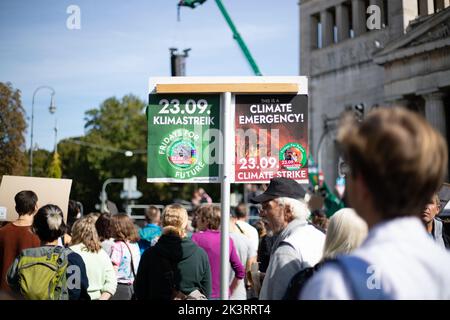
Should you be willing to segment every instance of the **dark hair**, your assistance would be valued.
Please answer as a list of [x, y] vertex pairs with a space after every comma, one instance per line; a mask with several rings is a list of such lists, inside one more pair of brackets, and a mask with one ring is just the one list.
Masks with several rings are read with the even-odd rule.
[[21, 191], [15, 195], [15, 208], [19, 216], [32, 213], [34, 212], [38, 199], [38, 198], [35, 192], [28, 190], [23, 190], [25, 191]]
[[111, 214], [107, 213], [102, 213], [98, 218], [95, 223], [95, 227], [101, 242], [102, 241], [109, 239], [113, 237], [112, 223], [111, 218]]
[[73, 225], [78, 218], [77, 217], [80, 212], [81, 214], [81, 204], [78, 202], [74, 200], [69, 200], [67, 216], [67, 227], [70, 232], [71, 230]]
[[155, 223], [157, 220], [158, 216], [160, 217], [161, 212], [159, 211], [161, 210], [154, 206], [149, 206], [151, 207], [148, 207], [145, 213], [145, 219], [147, 223]]
[[326, 218], [326, 214], [324, 210], [322, 209], [316, 209], [312, 211], [311, 216], [314, 217]]
[[64, 221], [63, 214], [60, 208], [55, 205], [50, 204], [42, 207], [38, 210], [34, 218], [33, 225], [33, 229], [42, 242], [50, 242], [54, 241], [65, 234], [67, 229]]
[[131, 218], [126, 214], [117, 214], [112, 217], [113, 237], [117, 241], [127, 241], [136, 242], [140, 239], [136, 228]]
[[236, 207], [234, 212], [234, 216], [239, 219], [244, 218], [247, 216], [247, 207], [245, 203], [241, 202], [242, 203], [239, 203], [237, 207]]

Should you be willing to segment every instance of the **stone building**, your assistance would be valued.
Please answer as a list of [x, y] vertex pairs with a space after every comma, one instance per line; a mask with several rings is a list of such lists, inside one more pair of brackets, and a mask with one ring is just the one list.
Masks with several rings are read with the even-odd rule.
[[[337, 117], [346, 109], [362, 110], [366, 112], [373, 108], [381, 106], [402, 105], [421, 113], [445, 136], [450, 136], [447, 132], [450, 128], [450, 111], [445, 109], [450, 108], [450, 0], [300, 0], [300, 74], [309, 76], [309, 88], [310, 150], [318, 161], [328, 184], [334, 186], [338, 171], [339, 157], [335, 143]], [[377, 17], [379, 23], [373, 28], [368, 28], [373, 26], [373, 17]]]

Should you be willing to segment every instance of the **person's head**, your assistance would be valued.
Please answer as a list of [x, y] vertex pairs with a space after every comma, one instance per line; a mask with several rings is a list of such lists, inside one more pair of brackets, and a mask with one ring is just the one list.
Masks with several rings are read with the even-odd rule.
[[320, 210], [314, 210], [311, 215], [312, 219], [311, 220], [312, 224], [326, 231], [328, 226], [328, 219], [324, 211], [319, 209]]
[[272, 200], [268, 201], [262, 203], [262, 207], [260, 212], [260, 216], [267, 226], [273, 233], [278, 234], [287, 227], [287, 225], [295, 219], [298, 219], [302, 221], [306, 221], [310, 214], [308, 207], [303, 200], [298, 200], [293, 198], [285, 197], [279, 197]]
[[154, 224], [159, 225], [160, 223], [161, 214], [160, 209], [154, 206], [149, 206], [151, 207], [148, 207], [145, 213], [145, 219], [148, 224]]
[[95, 223], [95, 227], [99, 237], [99, 240], [102, 241], [107, 240], [113, 237], [112, 223], [111, 218], [111, 214], [109, 213], [102, 213], [98, 218]]
[[126, 214], [117, 214], [112, 216], [113, 238], [118, 241], [126, 241], [135, 242], [139, 240], [138, 233], [136, 227], [130, 217]]
[[432, 222], [436, 215], [438, 215], [440, 210], [440, 200], [438, 195], [434, 194], [431, 199], [422, 210], [421, 218], [424, 223], [427, 224]]
[[240, 220], [245, 219], [246, 219], [248, 212], [247, 206], [245, 203], [241, 202], [241, 204], [240, 202], [236, 208], [234, 213], [236, 218]]
[[183, 238], [186, 236], [186, 229], [188, 222], [188, 217], [187, 210], [181, 205], [177, 204], [173, 204], [165, 207], [163, 211], [162, 219], [161, 223], [163, 228], [163, 235], [174, 235]]
[[81, 218], [81, 204], [78, 202], [74, 200], [69, 200], [67, 216], [67, 225], [69, 232], [75, 221]]
[[62, 210], [56, 205], [49, 204], [39, 208], [39, 209], [34, 217], [32, 226], [35, 233], [43, 243], [49, 243], [53, 242], [65, 234], [67, 230], [64, 220]]
[[420, 115], [402, 108], [381, 108], [373, 111], [360, 123], [356, 122], [353, 117], [345, 117], [338, 133], [338, 140], [349, 166], [349, 172], [347, 176], [347, 188], [349, 204], [366, 220], [370, 227], [378, 222], [404, 216], [418, 216], [429, 200], [442, 184], [447, 166], [448, 156], [446, 143], [442, 136], [427, 123]]
[[295, 219], [305, 220], [309, 217], [310, 212], [307, 206], [303, 200], [306, 194], [301, 185], [294, 180], [285, 178], [272, 178], [265, 192], [249, 200], [254, 203], [261, 203], [262, 207], [260, 211], [260, 216], [270, 231], [276, 234], [282, 231], [289, 223]]
[[285, 152], [285, 160], [292, 160], [293, 155], [293, 151], [291, 149], [287, 149]]
[[196, 214], [196, 221], [197, 229], [201, 231], [209, 229], [210, 230], [218, 230], [220, 227], [221, 219], [221, 215], [220, 208], [216, 206], [208, 204], [209, 205], [203, 205], [198, 208]]
[[80, 219], [75, 222], [72, 228], [72, 237], [71, 244], [76, 245], [81, 243], [85, 245], [85, 246], [89, 252], [96, 252], [100, 251], [101, 247], [101, 243], [96, 229], [96, 223], [97, 217], [92, 215], [88, 215]]
[[360, 246], [360, 245], [366, 237], [368, 232], [368, 227], [365, 221], [359, 217], [353, 209], [348, 208], [344, 208], [337, 211], [330, 219], [326, 235], [324, 248], [323, 259], [331, 259], [335, 257], [339, 254], [347, 254], [351, 252], [355, 249]]
[[38, 199], [38, 198], [35, 192], [28, 190], [23, 190], [25, 191], [21, 191], [15, 195], [15, 209], [19, 216], [26, 215], [31, 215], [35, 213], [38, 209], [37, 203]]

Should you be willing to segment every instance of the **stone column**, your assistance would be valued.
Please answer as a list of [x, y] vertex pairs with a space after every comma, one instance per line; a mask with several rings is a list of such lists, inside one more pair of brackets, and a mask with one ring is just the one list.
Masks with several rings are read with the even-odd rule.
[[442, 92], [436, 91], [435, 92], [427, 93], [423, 95], [425, 102], [425, 115], [428, 122], [443, 135], [444, 138], [447, 139], [446, 118], [445, 113], [444, 100], [443, 102], [444, 95]]
[[327, 10], [325, 10], [320, 13], [321, 21], [322, 41], [322, 47], [330, 46], [333, 42], [333, 24], [332, 13]]
[[438, 10], [442, 10], [449, 6], [450, 4], [450, 0], [437, 0], [436, 3], [436, 8], [434, 9]]
[[419, 12], [420, 16], [425, 16], [434, 13], [434, 4], [433, 0], [419, 0]]
[[366, 32], [366, 12], [367, 8], [365, 6], [365, 1], [363, 0], [353, 0], [352, 3], [352, 22], [354, 34], [355, 37], [361, 35]]
[[349, 8], [344, 4], [342, 3], [336, 6], [336, 22], [338, 33], [338, 42], [342, 41], [348, 38], [349, 38]]

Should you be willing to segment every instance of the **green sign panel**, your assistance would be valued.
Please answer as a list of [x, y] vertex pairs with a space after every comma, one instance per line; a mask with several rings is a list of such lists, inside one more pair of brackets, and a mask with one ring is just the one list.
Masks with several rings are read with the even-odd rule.
[[220, 96], [216, 94], [149, 94], [149, 105], [147, 109], [148, 129], [148, 141], [147, 182], [217, 182], [219, 177], [219, 169], [218, 164], [220, 133]]

